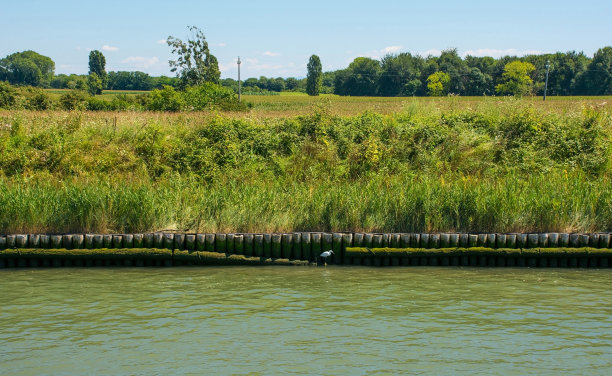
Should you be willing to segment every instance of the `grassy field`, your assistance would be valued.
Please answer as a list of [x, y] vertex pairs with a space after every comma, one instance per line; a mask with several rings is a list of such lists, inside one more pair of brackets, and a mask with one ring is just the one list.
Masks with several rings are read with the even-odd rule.
[[542, 104], [541, 98], [370, 98], [323, 96], [316, 98], [296, 94], [292, 95], [244, 97], [255, 105], [248, 113], [53, 112], [0, 111], [0, 232], [128, 232], [162, 230], [259, 232], [288, 231], [500, 231], [612, 231], [612, 136], [611, 97], [553, 98]]

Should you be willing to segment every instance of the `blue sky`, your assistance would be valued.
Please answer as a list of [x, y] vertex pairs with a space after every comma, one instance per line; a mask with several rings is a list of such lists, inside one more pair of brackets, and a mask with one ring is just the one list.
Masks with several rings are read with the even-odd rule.
[[494, 56], [563, 51], [582, 51], [590, 57], [599, 48], [612, 44], [612, 1], [517, 0], [495, 1], [391, 1], [318, 1], [235, 0], [221, 1], [82, 1], [0, 0], [0, 58], [14, 52], [31, 49], [52, 58], [56, 64], [56, 73], [87, 73], [89, 50], [100, 49], [106, 57], [107, 70], [140, 70], [153, 75], [170, 74], [167, 61], [173, 56], [164, 41], [170, 35], [186, 40], [189, 36], [187, 25], [196, 25], [204, 31], [212, 52], [218, 58], [223, 77], [236, 78], [236, 56], [242, 56], [241, 74], [242, 78], [263, 76], [305, 77], [308, 58], [311, 54], [319, 54], [325, 71], [344, 68], [357, 56], [367, 56], [379, 58], [388, 53], [410, 52], [422, 55], [435, 54], [446, 48], [457, 48], [461, 55]]

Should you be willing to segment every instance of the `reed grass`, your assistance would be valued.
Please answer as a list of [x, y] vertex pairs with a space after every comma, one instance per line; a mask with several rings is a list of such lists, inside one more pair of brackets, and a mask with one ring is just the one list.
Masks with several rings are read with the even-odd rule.
[[612, 231], [611, 137], [612, 117], [609, 105], [587, 105], [580, 99], [556, 107], [536, 105], [532, 100], [483, 100], [475, 104], [465, 99], [447, 98], [446, 102], [407, 101], [396, 111], [367, 111], [354, 115], [339, 115], [345, 110], [351, 112], [355, 102], [317, 102], [303, 114], [275, 116], [277, 108], [263, 115], [207, 113], [179, 114], [0, 111], [0, 233], [133, 232], [164, 230], [215, 232], [367, 231], [372, 232], [533, 232]]

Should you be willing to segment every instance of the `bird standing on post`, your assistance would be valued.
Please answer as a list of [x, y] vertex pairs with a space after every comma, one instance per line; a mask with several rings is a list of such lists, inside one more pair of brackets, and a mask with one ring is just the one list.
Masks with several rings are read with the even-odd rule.
[[320, 258], [322, 258], [325, 266], [327, 265], [327, 261], [326, 263], [327, 258], [334, 254], [335, 253], [331, 250], [327, 251], [326, 251], [320, 254]]

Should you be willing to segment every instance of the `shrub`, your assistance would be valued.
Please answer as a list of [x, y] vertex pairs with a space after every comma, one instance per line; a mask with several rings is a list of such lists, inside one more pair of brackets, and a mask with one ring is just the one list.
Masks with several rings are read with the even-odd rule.
[[88, 96], [84, 91], [76, 90], [71, 90], [63, 94], [60, 98], [60, 105], [63, 109], [68, 110], [78, 110], [86, 108]]
[[0, 108], [5, 108], [7, 109], [13, 107], [15, 104], [17, 96], [16, 90], [8, 83], [4, 81], [0, 81]]
[[184, 106], [184, 100], [181, 93], [177, 92], [173, 87], [164, 85], [162, 90], [154, 89], [150, 94], [148, 99], [147, 108], [148, 110], [157, 111], [164, 111], [177, 112], [181, 110]]

